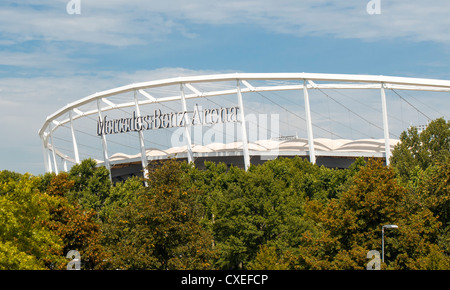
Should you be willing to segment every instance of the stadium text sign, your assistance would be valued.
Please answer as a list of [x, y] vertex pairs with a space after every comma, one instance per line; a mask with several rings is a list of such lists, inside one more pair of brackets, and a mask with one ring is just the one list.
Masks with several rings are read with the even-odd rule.
[[205, 109], [203, 110], [196, 104], [191, 116], [190, 117], [187, 111], [178, 112], [162, 113], [160, 109], [154, 110], [154, 115], [148, 115], [138, 116], [134, 110], [132, 116], [127, 118], [108, 119], [106, 115], [102, 118], [99, 117], [97, 123], [97, 136], [112, 134], [131, 132], [136, 132], [144, 130], [151, 130], [164, 128], [185, 127], [188, 121], [192, 125], [208, 125], [221, 123], [236, 122], [238, 107]]

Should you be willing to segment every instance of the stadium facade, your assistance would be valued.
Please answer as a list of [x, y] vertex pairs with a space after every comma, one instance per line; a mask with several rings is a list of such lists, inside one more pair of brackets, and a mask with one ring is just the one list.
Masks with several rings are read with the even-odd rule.
[[[409, 91], [446, 93], [450, 91], [450, 81], [386, 76], [298, 73], [237, 73], [228, 74], [180, 77], [132, 84], [93, 94], [69, 104], [47, 117], [39, 133], [42, 143], [46, 172], [67, 171], [70, 165], [80, 163], [81, 159], [92, 158], [110, 170], [112, 180], [120, 180], [132, 175], [146, 174], [149, 161], [173, 158], [186, 160], [201, 168], [205, 161], [222, 162], [248, 169], [251, 164], [258, 164], [281, 156], [288, 157], [299, 156], [317, 164], [335, 168], [346, 168], [358, 157], [383, 159], [388, 165], [391, 152], [398, 141], [398, 135], [390, 132], [390, 121], [399, 117], [387, 115], [390, 108], [387, 101], [386, 90], [403, 97], [398, 92]], [[356, 109], [351, 106], [358, 103], [362, 108]], [[347, 103], [336, 96], [343, 96]]]

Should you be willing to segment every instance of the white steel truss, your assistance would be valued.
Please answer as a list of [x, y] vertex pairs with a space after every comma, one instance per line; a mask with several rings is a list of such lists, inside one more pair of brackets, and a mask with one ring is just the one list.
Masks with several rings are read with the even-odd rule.
[[[136, 112], [140, 115], [140, 106], [148, 104], [171, 102], [176, 101], [181, 102], [183, 111], [187, 110], [186, 101], [191, 99], [236, 94], [242, 124], [241, 129], [243, 145], [243, 156], [246, 170], [249, 168], [250, 162], [244, 111], [245, 103], [245, 94], [253, 92], [288, 91], [296, 90], [302, 91], [304, 97], [309, 149], [308, 153], [311, 163], [316, 161], [311, 115], [309, 105], [309, 95], [308, 90], [343, 89], [376, 89], [380, 90], [385, 148], [389, 148], [389, 131], [385, 90], [404, 90], [450, 92], [450, 81], [444, 80], [387, 76], [308, 73], [237, 73], [233, 74], [226, 74], [180, 77], [132, 84], [96, 93], [69, 104], [47, 117], [42, 127], [38, 132], [42, 142], [45, 167], [47, 172], [58, 172], [57, 157], [62, 158], [64, 162], [79, 163], [80, 160], [73, 122], [78, 119], [96, 115], [101, 119], [102, 113], [112, 110], [135, 107]], [[74, 152], [73, 158], [60, 152], [54, 145], [53, 134], [57, 129], [67, 124], [70, 128]], [[158, 97], [150, 94], [145, 90], [155, 88], [161, 88], [176, 85], [180, 87], [179, 93], [171, 96]], [[196, 85], [217, 82], [232, 82], [236, 82], [235, 88], [228, 88], [211, 91], [203, 91]], [[147, 161], [145, 155], [145, 148], [142, 131], [138, 132], [143, 170], [146, 172]], [[190, 136], [190, 128], [186, 125], [184, 139], [188, 149], [187, 154], [188, 160], [192, 162], [192, 146]], [[104, 162], [107, 168], [110, 169], [106, 136], [102, 134], [101, 138]], [[134, 97], [124, 102], [112, 101], [108, 98], [122, 94], [132, 92]], [[279, 81], [278, 85], [264, 86], [255, 86], [250, 83], [255, 81]], [[83, 111], [81, 107], [93, 103], [95, 108]], [[390, 150], [385, 150], [386, 163], [389, 164]], [[138, 93], [146, 99], [140, 100], [136, 97]], [[286, 84], [281, 83], [286, 80]], [[190, 92], [186, 91], [186, 87]]]

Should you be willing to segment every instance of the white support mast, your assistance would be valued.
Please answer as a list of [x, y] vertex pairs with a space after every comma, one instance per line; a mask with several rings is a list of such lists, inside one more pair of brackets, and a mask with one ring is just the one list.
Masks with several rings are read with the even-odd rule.
[[[111, 173], [111, 169], [108, 155], [107, 148], [107, 143], [105, 134], [102, 133], [101, 137], [102, 139], [102, 144], [104, 159], [105, 165], [108, 170], [110, 173], [110, 179], [112, 179]], [[100, 100], [98, 97], [97, 102], [97, 107], [98, 115], [100, 122], [102, 119], [102, 117], [100, 104]]]
[[56, 149], [54, 145], [52, 130], [52, 126], [50, 122], [49, 127], [50, 135], [52, 156], [53, 157], [53, 161], [55, 169], [55, 173], [58, 174], [59, 174], [59, 172], [57, 164], [56, 155], [55, 151]]
[[307, 88], [306, 80], [304, 80], [303, 90], [304, 94], [305, 110], [306, 117], [307, 133], [308, 137], [309, 153], [309, 158], [311, 163], [315, 164], [316, 162], [313, 133], [312, 126], [312, 121], [311, 117], [309, 100], [309, 96]]
[[385, 92], [384, 83], [381, 83], [381, 97], [382, 109], [383, 125], [385, 144], [385, 151], [386, 165], [390, 165], [390, 158], [391, 154], [390, 149], [390, 139], [389, 134], [388, 119], [387, 110], [386, 97]]
[[[144, 136], [143, 131], [139, 129], [138, 131], [140, 148], [141, 154], [141, 161], [143, 170], [144, 178], [148, 178], [148, 162], [146, 154], [146, 150], [144, 140]], [[140, 110], [136, 91], [134, 91], [134, 98], [136, 110], [136, 115], [139, 120], [140, 120], [141, 114]]]
[[240, 82], [241, 81], [237, 80], [237, 92], [239, 108], [240, 112], [241, 122], [242, 145], [243, 146], [244, 162], [245, 170], [247, 171], [250, 166], [250, 159], [249, 155], [248, 144], [246, 126], [244, 109], [242, 95], [240, 86]]
[[74, 151], [75, 160], [76, 164], [80, 164], [79, 152], [76, 139], [75, 134], [73, 123], [72, 110], [70, 110], [69, 113], [70, 121], [70, 125], [72, 137], [72, 139]]
[[[185, 118], [185, 122], [184, 137], [187, 146], [188, 162], [189, 163], [193, 162], [193, 156], [191, 140], [190, 129], [190, 122], [188, 117], [187, 114], [184, 114]], [[183, 83], [180, 83], [180, 89], [181, 99], [182, 109], [185, 113], [187, 110], [187, 108], [185, 96]]]

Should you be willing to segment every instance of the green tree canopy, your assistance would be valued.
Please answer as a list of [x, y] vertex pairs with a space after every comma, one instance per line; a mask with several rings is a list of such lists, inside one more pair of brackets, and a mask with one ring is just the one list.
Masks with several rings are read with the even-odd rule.
[[299, 157], [275, 159], [260, 165], [252, 165], [248, 171], [221, 163], [206, 162], [202, 171], [191, 164], [171, 160], [150, 163], [148, 179], [136, 177], [112, 185], [108, 170], [89, 158], [72, 167], [68, 173], [49, 173], [38, 177], [7, 171], [0, 171], [0, 269], [64, 269], [68, 261], [65, 256], [72, 249], [81, 253], [82, 269], [364, 269], [369, 261], [366, 256], [371, 249], [381, 251], [381, 226], [395, 223], [399, 228], [386, 230], [384, 269], [450, 269], [450, 168], [449, 123], [440, 118], [431, 122], [420, 135], [414, 127], [403, 133], [393, 153], [390, 166], [384, 166], [381, 161], [357, 159], [348, 169], [340, 170], [317, 166]]
[[197, 201], [197, 195], [203, 194], [195, 188], [185, 188], [182, 183], [183, 173], [180, 164], [174, 161], [166, 161], [161, 166], [151, 170], [149, 174], [148, 187], [139, 191], [137, 198], [127, 205], [117, 210], [104, 227], [105, 243], [109, 250], [110, 256], [110, 268], [129, 269], [207, 269], [212, 267], [211, 260], [214, 253], [212, 246], [212, 237], [209, 231], [205, 230], [201, 225], [204, 214], [204, 208]]
[[67, 193], [66, 197], [72, 202], [75, 202], [79, 204], [85, 209], [92, 209], [98, 213], [101, 211], [108, 196], [112, 185], [109, 176], [109, 171], [104, 167], [98, 167], [95, 160], [87, 159], [78, 164], [74, 165], [69, 172], [69, 179], [74, 181], [73, 189]]
[[[49, 207], [49, 211], [50, 215], [47, 221], [44, 223], [51, 231], [59, 236], [63, 243], [63, 248], [54, 253], [64, 257], [70, 250], [75, 250], [79, 252], [81, 256], [81, 269], [91, 270], [103, 268], [104, 261], [106, 257], [103, 247], [100, 243], [101, 239], [101, 225], [97, 223], [95, 218], [96, 212], [91, 209], [83, 209], [77, 202], [69, 202], [65, 196], [69, 194], [74, 187], [75, 181], [69, 179], [69, 175], [63, 172], [58, 175], [54, 175], [50, 181], [45, 192], [52, 197], [52, 202]], [[65, 269], [68, 260], [54, 263], [50, 266], [56, 269]]]
[[450, 155], [450, 122], [443, 119], [445, 118], [440, 118], [430, 122], [426, 128], [419, 134], [416, 127], [411, 127], [406, 131], [401, 133], [400, 138], [400, 143], [396, 145], [392, 153], [391, 163], [399, 174], [403, 181], [410, 180], [418, 170], [424, 170], [437, 162], [444, 162]]
[[381, 251], [381, 229], [383, 225], [396, 224], [399, 228], [391, 231], [386, 236], [386, 264], [382, 266], [397, 269], [417, 269], [426, 267], [420, 261], [432, 255], [439, 255], [443, 262], [448, 260], [441, 251], [435, 248], [439, 231], [440, 223], [430, 210], [412, 203], [407, 188], [401, 185], [395, 177], [395, 173], [392, 167], [383, 166], [380, 161], [370, 160], [354, 177], [354, 184], [338, 199], [334, 199], [325, 205], [313, 200], [307, 203], [305, 218], [313, 220], [317, 227], [314, 231], [308, 231], [303, 234], [298, 257], [295, 267], [302, 269], [364, 269], [367, 262], [366, 255], [368, 251], [373, 250]]
[[43, 224], [49, 219], [50, 214], [49, 209], [50, 205], [53, 201], [51, 197], [42, 193], [37, 190], [39, 179], [28, 174], [22, 175], [13, 174], [2, 172], [0, 176], [10, 176], [7, 178], [3, 178], [0, 182], [0, 227], [0, 269], [44, 269], [49, 262], [62, 260], [60, 256], [55, 255], [55, 251], [62, 249], [62, 243], [58, 236]]

